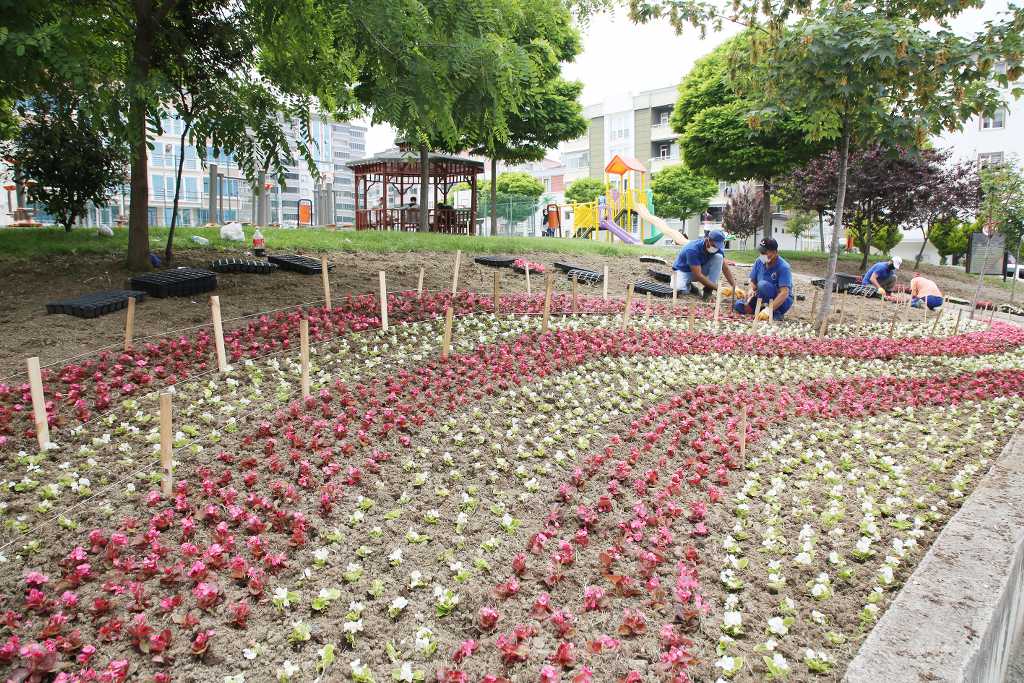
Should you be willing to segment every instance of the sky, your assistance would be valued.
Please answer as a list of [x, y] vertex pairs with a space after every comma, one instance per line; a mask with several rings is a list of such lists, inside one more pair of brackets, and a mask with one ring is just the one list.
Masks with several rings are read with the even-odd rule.
[[[659, 21], [645, 25], [635, 25], [628, 18], [624, 10], [595, 17], [581, 30], [583, 50], [574, 63], [563, 66], [563, 74], [568, 78], [582, 81], [584, 85], [582, 102], [585, 106], [598, 103], [611, 96], [628, 93], [634, 93], [677, 84], [696, 59], [711, 51], [724, 40], [738, 32], [738, 27], [726, 26], [721, 33], [710, 33], [703, 41], [695, 29], [678, 36], [666, 21]], [[367, 157], [394, 146], [394, 131], [388, 126], [372, 126], [367, 135]]]

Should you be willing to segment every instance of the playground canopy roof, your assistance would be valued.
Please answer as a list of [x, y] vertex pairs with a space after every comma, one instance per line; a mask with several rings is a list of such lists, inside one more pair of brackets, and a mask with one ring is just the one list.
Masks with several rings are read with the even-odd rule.
[[[400, 150], [389, 150], [369, 158], [348, 162], [348, 167], [358, 174], [386, 174], [392, 177], [420, 177], [420, 161], [419, 154], [414, 152], [405, 153]], [[453, 176], [469, 176], [484, 173], [484, 163], [473, 159], [437, 153], [430, 153], [428, 159], [428, 172], [431, 178], [443, 178]]]
[[615, 154], [606, 167], [605, 172], [610, 174], [621, 175], [631, 171], [646, 173], [647, 169], [638, 159], [631, 157], [625, 157]]

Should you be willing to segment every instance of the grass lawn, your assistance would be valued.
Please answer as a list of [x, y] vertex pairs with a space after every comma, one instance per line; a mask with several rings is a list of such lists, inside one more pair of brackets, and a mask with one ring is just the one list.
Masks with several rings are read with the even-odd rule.
[[[363, 231], [334, 231], [323, 229], [282, 229], [262, 228], [268, 249], [272, 251], [330, 252], [334, 251], [384, 253], [433, 252], [452, 252], [514, 254], [536, 252], [633, 257], [643, 254], [669, 255], [674, 249], [574, 239], [456, 236], [430, 233]], [[114, 237], [98, 237], [94, 229], [75, 229], [70, 234], [61, 229], [30, 228], [26, 229], [0, 229], [0, 257], [20, 259], [44, 257], [50, 254], [109, 254], [124, 253], [127, 247], [127, 228], [114, 229]], [[176, 228], [175, 250], [196, 249], [231, 250], [239, 248], [239, 243], [220, 240], [218, 228]], [[168, 231], [165, 227], [150, 228], [151, 249], [162, 255]], [[190, 240], [195, 234], [211, 240], [207, 248]], [[246, 228], [247, 239], [251, 239], [252, 230]]]

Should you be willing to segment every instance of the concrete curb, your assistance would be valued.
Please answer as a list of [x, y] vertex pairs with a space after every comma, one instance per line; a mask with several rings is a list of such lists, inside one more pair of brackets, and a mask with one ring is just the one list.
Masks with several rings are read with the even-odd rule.
[[1019, 428], [977, 488], [943, 530], [917, 568], [863, 644], [842, 680], [851, 683], [890, 683], [930, 681], [968, 681], [972, 683], [1000, 683], [1004, 680], [1014, 645], [1024, 634], [1024, 428]]

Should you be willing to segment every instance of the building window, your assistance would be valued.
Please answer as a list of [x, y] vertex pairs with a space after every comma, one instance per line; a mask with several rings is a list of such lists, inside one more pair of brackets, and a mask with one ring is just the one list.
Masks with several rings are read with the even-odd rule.
[[667, 159], [670, 157], [671, 149], [671, 144], [660, 144], [659, 147], [659, 153], [658, 155], [660, 159]]
[[659, 114], [658, 125], [665, 126], [669, 125], [670, 121], [670, 112], [664, 111]]
[[978, 163], [981, 168], [989, 165], [996, 165], [1004, 163], [1004, 152], [998, 152], [982, 153], [978, 155]]
[[995, 130], [1005, 128], [1006, 116], [1006, 109], [998, 109], [992, 117], [982, 116], [980, 126], [982, 130]]

